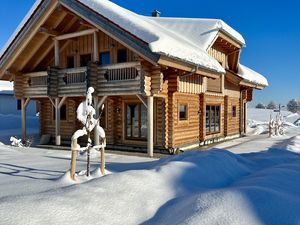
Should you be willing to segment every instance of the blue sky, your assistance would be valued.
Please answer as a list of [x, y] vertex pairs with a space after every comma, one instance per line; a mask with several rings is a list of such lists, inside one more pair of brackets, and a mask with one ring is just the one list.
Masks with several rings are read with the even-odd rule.
[[[262, 91], [256, 91], [252, 105], [261, 102], [268, 103], [271, 99], [279, 103], [284, 103], [293, 98], [300, 99], [300, 1], [295, 0], [275, 1], [250, 0], [246, 1], [235, 0], [231, 1], [216, 0], [212, 1], [178, 0], [111, 0], [124, 7], [143, 15], [149, 15], [153, 9], [157, 9], [162, 12], [162, 16], [180, 17], [219, 18], [223, 20], [243, 35], [246, 40], [247, 47], [243, 49], [241, 57], [241, 62], [264, 75], [268, 78], [270, 85], [271, 86]], [[9, 37], [30, 8], [34, 4], [35, 0], [10, 0], [1, 2], [0, 15], [0, 49], [5, 44]]]

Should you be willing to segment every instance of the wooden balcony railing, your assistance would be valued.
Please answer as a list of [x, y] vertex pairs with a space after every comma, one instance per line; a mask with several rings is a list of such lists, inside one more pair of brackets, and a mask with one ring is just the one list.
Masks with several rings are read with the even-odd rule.
[[43, 96], [47, 94], [47, 82], [48, 84], [47, 77], [47, 71], [43, 71], [39, 72], [36, 72], [24, 74], [25, 80], [24, 95], [27, 96]]
[[144, 83], [142, 69], [140, 62], [129, 62], [127, 63], [122, 63], [100, 66], [95, 63], [90, 63], [87, 67], [83, 67], [67, 69], [61, 69], [57, 67], [49, 67], [48, 71], [26, 74], [26, 90], [28, 95], [57, 97], [64, 96], [84, 96], [88, 87], [93, 86], [98, 95], [115, 95], [138, 94], [144, 93]]
[[131, 62], [129, 63], [120, 63], [111, 65], [103, 66], [102, 65], [101, 70], [106, 70], [104, 76], [107, 81], [115, 81], [128, 80], [132, 80], [136, 79], [139, 74], [140, 66], [141, 65], [137, 62]]
[[43, 72], [36, 72], [25, 74], [25, 76], [27, 79], [28, 86], [32, 87], [37, 86], [47, 86], [47, 72], [45, 71], [41, 71]]
[[85, 83], [86, 81], [87, 71], [87, 67], [78, 67], [80, 68], [76, 68], [66, 69], [60, 70], [60, 73], [63, 74], [64, 74], [62, 78], [64, 82], [66, 85], [77, 84]]
[[104, 66], [99, 67], [99, 76], [97, 79], [97, 90], [98, 94], [103, 95], [119, 95], [134, 94], [138, 94], [142, 93], [143, 89], [142, 74], [142, 70], [140, 62], [127, 62], [129, 63], [124, 63], [112, 64]]

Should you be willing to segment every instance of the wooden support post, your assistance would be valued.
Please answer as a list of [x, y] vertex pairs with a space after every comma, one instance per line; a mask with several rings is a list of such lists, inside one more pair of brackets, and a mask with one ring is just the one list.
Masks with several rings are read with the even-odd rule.
[[[98, 97], [94, 97], [94, 105], [96, 113], [96, 120], [99, 116], [99, 110], [98, 105], [99, 99]], [[94, 145], [99, 145], [100, 143], [99, 139], [99, 135], [97, 129], [94, 129]]]
[[65, 95], [60, 101], [60, 98], [55, 98], [55, 106], [54, 104], [55, 110], [55, 127], [56, 145], [61, 145], [61, 141], [60, 126], [60, 110], [65, 101], [66, 101], [67, 97]]
[[247, 134], [247, 125], [248, 115], [247, 111], [248, 113], [247, 105], [247, 101], [245, 101], [244, 106], [244, 118], [245, 116], [244, 121], [244, 133]]
[[100, 171], [101, 169], [101, 174], [104, 175], [105, 175], [105, 154], [104, 147], [102, 147], [101, 150], [101, 159], [100, 157], [101, 164]]
[[25, 140], [26, 138], [26, 110], [30, 100], [30, 98], [22, 98], [21, 101], [22, 118], [22, 139]]
[[94, 62], [98, 62], [99, 60], [99, 54], [98, 39], [98, 34], [99, 33], [95, 32], [93, 34], [94, 39], [93, 37], [93, 45], [94, 43], [93, 48], [93, 60]]
[[153, 114], [154, 98], [153, 96], [149, 96], [147, 100], [148, 104], [147, 103], [148, 107], [147, 115], [148, 119], [148, 124], [147, 129], [148, 127], [147, 140], [147, 149], [148, 155], [149, 157], [153, 157]]
[[77, 143], [77, 139], [73, 139], [71, 145], [71, 149], [72, 153], [71, 158], [71, 179], [75, 180], [76, 167], [77, 151], [78, 150], [77, 147], [78, 146]]
[[59, 98], [55, 98], [55, 131], [56, 141], [56, 145], [61, 145], [61, 141], [60, 128], [60, 113], [59, 102]]
[[[99, 115], [100, 117], [99, 110], [100, 108], [107, 98], [107, 96], [103, 96], [99, 102], [99, 98], [97, 97], [94, 98], [94, 104], [96, 112], [96, 117], [98, 120]], [[97, 129], [95, 129], [94, 132], [94, 145], [99, 145], [100, 143], [99, 139], [99, 135]], [[100, 121], [99, 122], [100, 124]]]
[[55, 59], [55, 66], [58, 67], [59, 67], [60, 63], [60, 52], [59, 41], [56, 39], [54, 39], [54, 43]]

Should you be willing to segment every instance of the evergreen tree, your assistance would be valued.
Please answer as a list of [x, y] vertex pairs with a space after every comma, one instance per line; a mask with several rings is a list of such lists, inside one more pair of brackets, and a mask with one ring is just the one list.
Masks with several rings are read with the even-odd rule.
[[267, 109], [276, 109], [277, 108], [277, 104], [273, 101], [272, 101], [267, 105]]
[[266, 107], [264, 104], [260, 103], [259, 103], [254, 107], [260, 109], [265, 109]]
[[287, 109], [291, 112], [295, 113], [299, 111], [300, 111], [300, 101], [295, 99], [293, 99], [289, 101], [287, 105]]

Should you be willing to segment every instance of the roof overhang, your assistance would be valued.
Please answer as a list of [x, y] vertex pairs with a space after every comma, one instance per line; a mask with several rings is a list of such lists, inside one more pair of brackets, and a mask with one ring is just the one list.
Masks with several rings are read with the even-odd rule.
[[159, 60], [158, 59], [158, 64], [166, 66], [193, 73], [197, 74], [211, 78], [216, 79], [220, 77], [221, 73], [216, 72], [214, 71], [210, 71], [206, 69], [200, 67], [196, 65], [194, 65], [184, 62], [174, 59], [172, 59], [166, 56], [161, 56]]

